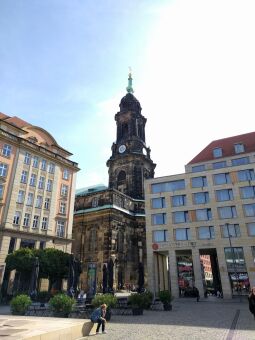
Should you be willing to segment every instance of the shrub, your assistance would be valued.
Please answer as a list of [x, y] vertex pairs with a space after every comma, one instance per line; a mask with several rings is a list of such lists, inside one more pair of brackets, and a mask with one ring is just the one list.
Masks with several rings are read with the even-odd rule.
[[47, 291], [41, 291], [37, 293], [37, 301], [42, 302], [40, 303], [45, 303], [49, 301], [51, 297], [51, 294]]
[[138, 293], [133, 293], [135, 294], [131, 294], [128, 298], [128, 304], [131, 305], [132, 308], [144, 308], [144, 296], [142, 294]]
[[143, 298], [143, 308], [145, 309], [149, 309], [152, 303], [153, 296], [152, 292], [148, 291], [142, 293], [141, 294]]
[[92, 305], [95, 307], [98, 307], [102, 305], [102, 304], [106, 304], [108, 308], [114, 308], [116, 306], [117, 302], [117, 297], [111, 294], [96, 294], [92, 301]]
[[75, 299], [68, 296], [64, 294], [58, 294], [56, 295], [50, 299], [49, 304], [51, 308], [53, 311], [54, 315], [59, 316], [67, 317], [68, 315], [71, 311], [73, 306], [76, 302]]
[[158, 294], [158, 296], [160, 300], [163, 304], [169, 304], [171, 302], [172, 298], [171, 292], [167, 290], [163, 290], [165, 291], [160, 291]]
[[26, 312], [28, 308], [32, 303], [32, 302], [29, 296], [24, 294], [20, 294], [22, 295], [18, 295], [12, 299], [10, 303], [11, 309], [12, 314], [17, 315], [25, 315]]

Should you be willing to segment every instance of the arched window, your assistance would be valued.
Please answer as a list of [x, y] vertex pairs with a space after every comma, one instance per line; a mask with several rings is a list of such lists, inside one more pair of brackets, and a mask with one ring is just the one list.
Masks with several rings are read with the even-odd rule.
[[90, 230], [89, 235], [89, 243], [88, 247], [89, 249], [87, 250], [94, 252], [92, 251], [96, 251], [97, 247], [97, 230], [94, 228]]
[[119, 231], [118, 233], [117, 240], [117, 251], [119, 252], [123, 252], [124, 248], [124, 235], [123, 231]]
[[128, 136], [128, 124], [126, 123], [125, 122], [122, 126], [122, 137], [124, 137]]
[[121, 185], [125, 184], [126, 180], [126, 175], [125, 171], [122, 170], [118, 175], [117, 184], [118, 186]]

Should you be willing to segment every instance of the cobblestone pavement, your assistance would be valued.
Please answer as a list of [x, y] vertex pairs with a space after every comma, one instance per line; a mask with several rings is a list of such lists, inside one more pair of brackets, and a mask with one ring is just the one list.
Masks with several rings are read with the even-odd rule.
[[[173, 311], [144, 311], [143, 316], [122, 315], [113, 315], [110, 322], [106, 324], [107, 335], [99, 334], [95, 338], [114, 340], [134, 340], [151, 339], [164, 340], [168, 339], [193, 340], [216, 340], [255, 340], [255, 321], [249, 311], [247, 300], [243, 302], [218, 300], [216, 301], [202, 301], [198, 303], [191, 298], [186, 300], [175, 300], [173, 303]], [[91, 338], [91, 336], [82, 338], [85, 339]]]

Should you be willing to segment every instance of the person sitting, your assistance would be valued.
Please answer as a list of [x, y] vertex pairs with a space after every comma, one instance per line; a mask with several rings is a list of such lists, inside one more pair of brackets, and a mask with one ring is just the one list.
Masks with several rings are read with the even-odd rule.
[[107, 306], [106, 304], [102, 304], [102, 305], [94, 310], [91, 315], [91, 320], [93, 323], [97, 323], [96, 334], [99, 334], [100, 327], [102, 324], [102, 333], [104, 334], [108, 333], [105, 330], [106, 318], [105, 320]]

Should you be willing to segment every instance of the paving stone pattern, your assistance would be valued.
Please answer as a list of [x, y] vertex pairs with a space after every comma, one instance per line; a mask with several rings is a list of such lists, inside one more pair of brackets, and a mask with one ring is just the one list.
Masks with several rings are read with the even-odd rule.
[[[141, 340], [146, 339], [165, 340], [169, 339], [188, 340], [216, 340], [255, 340], [255, 321], [249, 311], [247, 302], [226, 302], [222, 300], [214, 301], [206, 301], [197, 302], [192, 299], [184, 300], [173, 301], [173, 311], [144, 311], [144, 315], [140, 316], [124, 315], [125, 316], [114, 315], [111, 320], [106, 326], [107, 334], [105, 335], [101, 334], [94, 337], [95, 340], [99, 335], [101, 340], [105, 339], [114, 340]], [[91, 339], [91, 335], [82, 339]]]

